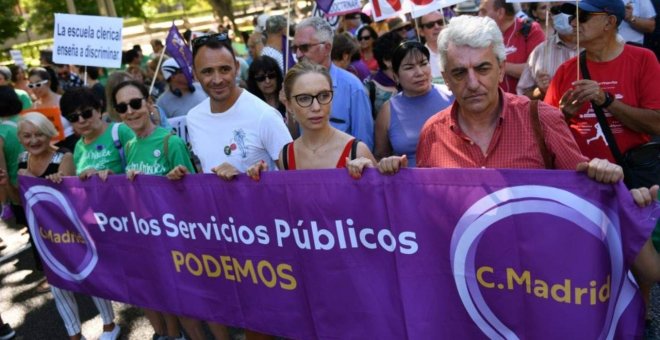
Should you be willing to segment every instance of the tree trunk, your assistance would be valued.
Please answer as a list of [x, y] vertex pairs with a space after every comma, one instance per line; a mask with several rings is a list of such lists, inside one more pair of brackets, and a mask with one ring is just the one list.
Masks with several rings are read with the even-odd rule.
[[209, 2], [212, 6], [214, 11], [222, 23], [223, 16], [227, 16], [229, 19], [233, 27], [235, 36], [242, 37], [240, 30], [236, 24], [235, 19], [233, 8], [233, 4], [232, 0], [209, 0]]

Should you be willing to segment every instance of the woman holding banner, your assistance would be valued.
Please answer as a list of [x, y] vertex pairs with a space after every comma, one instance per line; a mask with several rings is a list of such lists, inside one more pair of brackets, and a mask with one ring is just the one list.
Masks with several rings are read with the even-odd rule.
[[[195, 172], [185, 144], [178, 136], [171, 134], [170, 130], [158, 126], [151, 120], [155, 107], [143, 83], [135, 80], [129, 80], [117, 84], [112, 90], [110, 99], [114, 109], [125, 124], [135, 133], [135, 137], [126, 143], [126, 170], [128, 178], [132, 180], [139, 174], [165, 176], [172, 172], [178, 174]], [[153, 339], [185, 339], [179, 329], [177, 316], [144, 308], [143, 309], [155, 332]], [[181, 317], [181, 321], [192, 340], [204, 338], [200, 322], [193, 319]]]
[[[295, 65], [287, 74], [284, 80], [285, 103], [287, 110], [298, 123], [302, 132], [301, 137], [286, 145], [280, 153], [277, 165], [279, 169], [291, 170], [300, 169], [317, 169], [348, 168], [350, 173], [354, 175], [352, 164], [359, 163], [372, 164], [376, 161], [366, 145], [355, 138], [331, 126], [329, 121], [333, 95], [331, 78], [327, 70], [319, 65], [303, 61]], [[260, 172], [267, 169], [267, 165], [262, 162], [251, 166], [246, 172], [253, 180], [258, 180]], [[355, 173], [359, 176], [359, 171]]]

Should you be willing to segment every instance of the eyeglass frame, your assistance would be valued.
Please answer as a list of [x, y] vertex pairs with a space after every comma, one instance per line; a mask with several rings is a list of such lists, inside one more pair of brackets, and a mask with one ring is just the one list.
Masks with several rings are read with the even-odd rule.
[[581, 24], [585, 23], [590, 19], [592, 15], [604, 15], [609, 16], [614, 15], [614, 14], [602, 11], [595, 12], [591, 12], [579, 9], [577, 9], [576, 12], [579, 11], [579, 18], [577, 14], [569, 15], [569, 23], [576, 19], [580, 19], [577, 21]]
[[94, 108], [90, 108], [88, 109], [75, 111], [69, 114], [63, 116], [68, 121], [72, 123], [76, 123], [79, 122], [80, 117], [81, 117], [86, 120], [92, 118], [95, 110]]
[[442, 18], [437, 20], [424, 23], [420, 23], [420, 26], [426, 29], [431, 29], [435, 27], [436, 25], [440, 27], [441, 28], [445, 26], [444, 18], [443, 20]]
[[234, 54], [233, 50], [231, 46], [229, 37], [227, 33], [221, 32], [223, 33], [218, 33], [197, 37], [191, 41], [192, 50], [193, 58], [197, 53], [200, 48], [207, 45], [212, 42], [217, 42], [228, 48], [231, 52], [233, 56]]
[[270, 79], [271, 80], [276, 80], [277, 78], [277, 73], [276, 71], [272, 71], [270, 72], [266, 72], [264, 73], [260, 76], [255, 76], [254, 79], [257, 83], [260, 83], [266, 80], [266, 78]]
[[40, 81], [32, 83], [33, 82], [28, 82], [27, 87], [31, 89], [38, 88], [39, 88], [43, 86], [49, 82], [48, 78]]
[[[333, 101], [332, 100], [334, 96], [334, 91], [330, 90], [323, 90], [325, 91], [321, 91], [315, 95], [304, 93], [292, 96], [290, 97], [294, 98], [298, 106], [305, 108], [309, 107], [313, 105], [314, 99], [320, 104], [318, 105], [326, 105]], [[300, 101], [299, 97], [303, 97], [301, 96], [307, 96], [311, 97], [310, 103], [308, 105], [304, 105], [300, 103]], [[319, 98], [319, 96], [326, 94], [330, 94], [329, 98], [326, 102], [322, 102]]]
[[[144, 105], [145, 98], [139, 97], [141, 98], [133, 98], [131, 99], [127, 102], [123, 102], [114, 104], [113, 106], [115, 110], [118, 114], [124, 114], [128, 112], [128, 110], [129, 106], [132, 110], [137, 110], [141, 109]], [[135, 105], [134, 103], [138, 102], [139, 100], [139, 105], [138, 107], [136, 103]]]
[[293, 44], [291, 45], [291, 49], [292, 53], [297, 53], [297, 51], [299, 48], [302, 54], [307, 53], [311, 47], [327, 43], [325, 42], [321, 42], [317, 43], [310, 43], [298, 45]]

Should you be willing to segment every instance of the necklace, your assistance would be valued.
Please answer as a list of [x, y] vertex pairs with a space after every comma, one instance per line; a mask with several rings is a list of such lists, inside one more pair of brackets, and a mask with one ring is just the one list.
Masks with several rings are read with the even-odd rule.
[[301, 142], [305, 148], [306, 148], [316, 154], [319, 149], [327, 144], [330, 140], [333, 135], [334, 137], [335, 131], [335, 129], [332, 129], [330, 134], [326, 137], [324, 141], [315, 148], [313, 148], [307, 145], [304, 140], [304, 136], [300, 138]]

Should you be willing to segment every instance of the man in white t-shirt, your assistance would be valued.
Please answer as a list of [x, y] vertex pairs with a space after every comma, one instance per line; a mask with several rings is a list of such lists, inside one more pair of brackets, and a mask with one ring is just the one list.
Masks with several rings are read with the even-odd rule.
[[216, 34], [193, 39], [193, 51], [194, 73], [209, 97], [191, 110], [186, 117], [189, 137], [193, 152], [198, 156], [204, 173], [214, 173], [224, 179], [228, 180], [245, 171], [249, 166], [262, 161], [269, 165], [269, 169], [274, 169], [282, 147], [292, 139], [278, 111], [236, 84], [236, 76], [239, 66], [226, 34]]
[[619, 26], [619, 33], [623, 38], [625, 42], [630, 42], [639, 44], [643, 44], [644, 40], [644, 33], [650, 33], [654, 31], [655, 27], [655, 21], [656, 13], [651, 0], [619, 0], [624, 2], [625, 8], [625, 14], [624, 19]]

